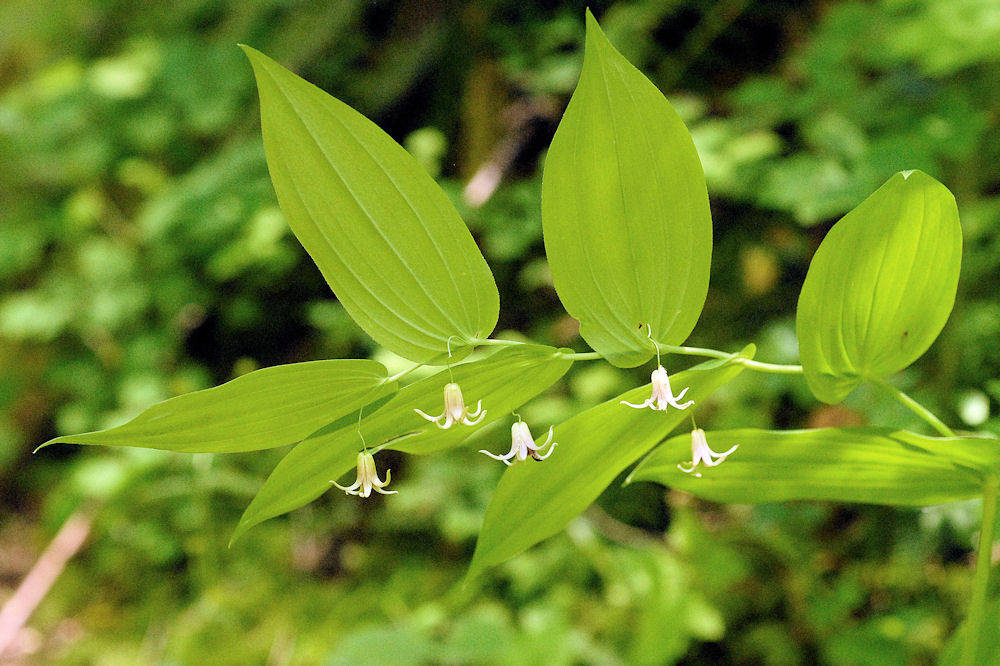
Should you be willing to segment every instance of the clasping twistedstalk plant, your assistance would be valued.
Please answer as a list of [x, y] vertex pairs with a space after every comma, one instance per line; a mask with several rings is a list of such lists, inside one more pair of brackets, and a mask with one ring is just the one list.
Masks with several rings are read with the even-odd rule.
[[[945, 186], [921, 171], [899, 172], [833, 226], [814, 255], [798, 301], [797, 328], [801, 366], [755, 361], [753, 344], [737, 352], [682, 346], [701, 314], [708, 289], [713, 227], [705, 179], [691, 135], [664, 96], [612, 46], [588, 11], [585, 57], [580, 79], [550, 147], [544, 167], [542, 209], [545, 249], [556, 290], [591, 352], [489, 338], [499, 320], [499, 295], [490, 269], [449, 198], [407, 152], [365, 117], [249, 47], [243, 47], [257, 77], [266, 158], [281, 210], [348, 314], [377, 342], [415, 365], [391, 377], [383, 364], [368, 360], [328, 360], [286, 365], [255, 371], [218, 387], [166, 400], [115, 429], [57, 438], [49, 442], [147, 447], [186, 452], [233, 452], [296, 444], [271, 474], [240, 519], [233, 540], [256, 524], [306, 504], [330, 489], [330, 480], [357, 466], [357, 481], [343, 490], [363, 496], [384, 491], [371, 453], [355, 449], [359, 428], [401, 453], [428, 454], [452, 448], [557, 382], [573, 363], [602, 359], [620, 368], [638, 367], [657, 356], [650, 385], [632, 389], [550, 428], [545, 444], [536, 445], [523, 421], [513, 424], [511, 452], [496, 457], [509, 465], [487, 510], [468, 575], [475, 576], [561, 530], [624, 470], [641, 459], [627, 481], [653, 481], [717, 501], [746, 503], [817, 499], [917, 506], [981, 497], [985, 508], [974, 588], [963, 636], [962, 663], [980, 663], [1000, 463], [1000, 444], [984, 437], [957, 435], [935, 415], [886, 381], [923, 354], [942, 330], [955, 301], [963, 237], [954, 198]], [[882, 427], [779, 431], [750, 429], [669, 435], [683, 420], [684, 412], [744, 371], [801, 375], [816, 399], [835, 405], [865, 381], [889, 393], [927, 423], [939, 438]], [[673, 375], [675, 396], [659, 355], [707, 356], [708, 361]], [[412, 384], [403, 381], [421, 365], [448, 367]], [[438, 400], [444, 383], [444, 411], [436, 418], [420, 410]], [[462, 392], [477, 399], [477, 410], [469, 413]], [[476, 349], [486, 354], [461, 362]], [[724, 454], [709, 449], [708, 436]]]

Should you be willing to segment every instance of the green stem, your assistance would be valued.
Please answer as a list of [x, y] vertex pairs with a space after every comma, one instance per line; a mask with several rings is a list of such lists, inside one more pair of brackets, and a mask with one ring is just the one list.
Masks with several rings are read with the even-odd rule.
[[[559, 357], [578, 361], [587, 360], [598, 360], [604, 358], [597, 352], [592, 351], [590, 352], [574, 352], [566, 353], [560, 352]], [[523, 345], [528, 343], [520, 341], [493, 339], [475, 339], [471, 342], [476, 345], [505, 346]]]
[[529, 344], [522, 341], [504, 340], [488, 338], [484, 339], [476, 338], [469, 341], [474, 345], [510, 346], [517, 345]]
[[569, 359], [578, 361], [587, 360], [598, 360], [604, 358], [597, 352], [569, 352], [571, 353], [559, 352], [559, 358]]
[[680, 346], [660, 345], [661, 352], [700, 356], [732, 360], [750, 370], [769, 373], [782, 374], [802, 374], [802, 365], [789, 365], [768, 363], [756, 361], [741, 356], [737, 354], [706, 348]]
[[418, 363], [410, 368], [387, 378], [383, 380], [383, 384], [399, 380], [407, 376], [418, 369], [424, 365], [423, 363]]
[[991, 476], [984, 485], [982, 522], [978, 547], [977, 562], [968, 614], [965, 624], [965, 639], [960, 664], [964, 666], [974, 666], [977, 662], [982, 627], [985, 617], [991, 568], [992, 550], [997, 510], [998, 488], [998, 480]]
[[803, 370], [801, 365], [791, 365], [767, 363], [741, 357], [736, 357], [735, 361], [744, 366], [745, 368], [762, 372], [778, 374], [802, 374]]
[[671, 353], [685, 355], [703, 356], [728, 359], [737, 356], [734, 354], [713, 349], [683, 346], [663, 345], [659, 345], [659, 349], [664, 353]]
[[875, 378], [868, 378], [868, 380], [889, 392], [893, 397], [919, 416], [940, 434], [947, 437], [954, 437], [957, 435], [951, 429], [928, 409], [906, 394], [883, 379]]

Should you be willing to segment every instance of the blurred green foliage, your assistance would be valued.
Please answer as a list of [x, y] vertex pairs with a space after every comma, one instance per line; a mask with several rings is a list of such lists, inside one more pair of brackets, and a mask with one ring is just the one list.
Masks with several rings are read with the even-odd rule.
[[[81, 508], [96, 515], [93, 535], [37, 612], [17, 647], [36, 661], [68, 663], [559, 663], [930, 664], [964, 612], [976, 503], [910, 511], [816, 503], [721, 507], [647, 485], [611, 489], [564, 533], [508, 563], [468, 590], [459, 588], [485, 506], [501, 471], [474, 453], [482, 441], [441, 458], [388, 457], [399, 496], [363, 504], [335, 495], [262, 526], [227, 551], [228, 532], [282, 451], [230, 456], [182, 456], [142, 450], [32, 449], [50, 436], [118, 424], [151, 403], [278, 362], [373, 355], [397, 371], [402, 363], [375, 348], [346, 316], [284, 224], [266, 175], [250, 68], [234, 44], [249, 43], [364, 112], [409, 148], [452, 194], [494, 269], [501, 292], [501, 329], [555, 344], [578, 344], [574, 323], [562, 314], [543, 258], [540, 229], [540, 161], [580, 69], [584, 3], [336, 2], [185, 0], [173, 3], [6, 1], [0, 9], [0, 598], [5, 598], [67, 515]], [[667, 94], [690, 127], [702, 157], [713, 207], [716, 243], [709, 300], [691, 343], [733, 349], [754, 340], [764, 361], [795, 362], [794, 305], [808, 261], [824, 230], [897, 170], [918, 168], [945, 183], [957, 197], [966, 238], [956, 310], [932, 351], [904, 374], [904, 388], [950, 421], [999, 433], [1000, 287], [1000, 7], [989, 0], [881, 0], [877, 2], [643, 0], [592, 5], [610, 39]], [[699, 424], [712, 428], [853, 425], [875, 414], [880, 424], [920, 428], [905, 410], [862, 387], [839, 407], [818, 406], [798, 379], [744, 374], [699, 411]], [[557, 421], [642, 379], [640, 373], [580, 363], [562, 383], [521, 411], [528, 421]], [[505, 178], [481, 207], [463, 201], [462, 187], [485, 163], [499, 167]], [[498, 449], [503, 427], [486, 433]]]

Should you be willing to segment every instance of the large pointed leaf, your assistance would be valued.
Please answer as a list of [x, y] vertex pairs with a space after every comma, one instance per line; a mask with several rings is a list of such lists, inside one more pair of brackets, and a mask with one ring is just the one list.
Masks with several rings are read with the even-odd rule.
[[[453, 380], [459, 383], [472, 410], [480, 400], [488, 415], [478, 426], [454, 425], [446, 430], [440, 429], [414, 412], [416, 407], [428, 413], [439, 413], [443, 406], [443, 388], [452, 378], [446, 370], [404, 388], [362, 421], [361, 430], [369, 446], [377, 446], [389, 439], [404, 436], [389, 443], [388, 448], [416, 454], [426, 454], [458, 445], [482, 427], [495, 420], [509, 417], [511, 411], [549, 387], [563, 375], [572, 363], [556, 348], [533, 345], [524, 345], [504, 349], [483, 360], [459, 365], [453, 368]], [[307, 504], [331, 488], [330, 481], [338, 478], [354, 466], [357, 453], [361, 446], [356, 419], [344, 419], [315, 433], [297, 446], [280, 462], [244, 513], [234, 533], [233, 541], [257, 523]]]
[[351, 317], [380, 344], [411, 360], [424, 362], [491, 333], [498, 319], [499, 297], [491, 272], [461, 218], [441, 189], [409, 154], [368, 119], [251, 48], [243, 47], [253, 66], [260, 94], [262, 131], [269, 170], [280, 206], [296, 236], [311, 256]]
[[648, 338], [664, 344], [680, 344], [692, 330], [700, 314], [707, 293], [712, 243], [711, 221], [706, 186], [699, 158], [686, 127], [661, 93], [610, 44], [588, 10], [586, 52], [580, 80], [552, 142], [544, 167], [542, 207], [545, 245], [557, 293], [570, 314], [580, 320], [582, 337], [608, 360], [619, 367], [637, 366], [650, 358], [654, 350]]
[[318, 429], [395, 390], [396, 382], [386, 382], [386, 369], [379, 363], [368, 360], [327, 360], [275, 366], [248, 373], [220, 386], [175, 397], [150, 407], [129, 422], [108, 430], [55, 438], [44, 444], [64, 443], [153, 448], [182, 452], [240, 452], [276, 447], [300, 441]]
[[[651, 388], [644, 385], [575, 416], [555, 428], [555, 439], [560, 445], [548, 460], [538, 463], [530, 460], [511, 467], [502, 478], [487, 510], [469, 573], [470, 577], [513, 556], [560, 531], [595, 499], [620, 472], [651, 448], [689, 416], [687, 412], [674, 409], [662, 412], [645, 409], [637, 410], [620, 404], [621, 400], [640, 402], [649, 396]], [[743, 368], [738, 364], [712, 361], [678, 374], [671, 379], [674, 388], [690, 387], [685, 397], [700, 402], [721, 386], [733, 379]], [[751, 345], [741, 353], [751, 358], [754, 349]]]
[[833, 429], [774, 431], [748, 429], [707, 432], [708, 443], [716, 451], [724, 451], [737, 444], [739, 448], [717, 467], [696, 470], [701, 476], [683, 473], [676, 465], [691, 459], [691, 437], [686, 435], [672, 438], [650, 454], [631, 474], [628, 481], [653, 481], [715, 501], [749, 503], [809, 499], [860, 502], [889, 505], [924, 506], [981, 496], [982, 477], [1000, 465], [1000, 441], [977, 438], [937, 438], [884, 428]]
[[920, 171], [900, 172], [833, 226], [815, 253], [801, 291], [797, 315], [797, 334], [806, 382], [817, 398], [829, 403], [839, 402], [867, 377], [879, 379], [903, 369], [919, 357], [930, 346], [946, 322], [954, 302], [961, 262], [962, 236], [955, 199], [944, 185]]

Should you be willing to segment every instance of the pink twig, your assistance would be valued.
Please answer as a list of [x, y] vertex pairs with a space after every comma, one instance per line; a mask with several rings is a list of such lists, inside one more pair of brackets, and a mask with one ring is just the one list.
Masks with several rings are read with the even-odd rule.
[[0, 610], [0, 655], [2, 655], [13, 642], [34, 611], [47, 594], [69, 561], [81, 547], [89, 533], [92, 522], [92, 516], [78, 511], [68, 518], [17, 589]]

